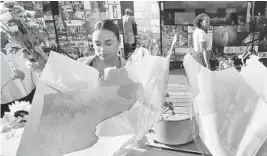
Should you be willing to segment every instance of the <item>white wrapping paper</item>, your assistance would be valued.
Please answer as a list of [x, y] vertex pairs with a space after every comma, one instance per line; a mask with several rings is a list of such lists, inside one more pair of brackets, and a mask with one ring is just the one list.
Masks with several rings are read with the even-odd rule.
[[[245, 76], [245, 71], [250, 69], [244, 69], [243, 77], [235, 68], [231, 68], [221, 71], [211, 71], [205, 68], [198, 63], [189, 54], [184, 57], [184, 65], [186, 72], [193, 94], [193, 104], [199, 130], [199, 135], [202, 141], [206, 146], [212, 155], [221, 156], [255, 156], [266, 139], [267, 135], [267, 105], [265, 100], [266, 96], [262, 92], [264, 87], [259, 87], [259, 83], [264, 83], [264, 81], [255, 83], [250, 82], [249, 78]], [[265, 80], [264, 75], [266, 74], [261, 74], [259, 78], [255, 78], [256, 81]], [[254, 71], [250, 71], [250, 75], [256, 72]], [[254, 76], [250, 76], [251, 79]]]
[[[99, 87], [98, 78], [99, 73], [96, 69], [70, 59], [57, 53], [51, 52], [49, 59], [39, 81], [32, 105], [32, 111], [27, 122], [17, 153], [18, 156], [25, 156], [30, 154], [39, 155], [65, 155], [69, 156], [92, 155], [120, 155], [127, 152], [127, 146], [141, 139], [145, 132], [158, 121], [162, 111], [163, 100], [167, 82], [169, 62], [166, 58], [149, 56], [142, 59], [138, 62], [120, 69], [110, 69], [105, 72], [106, 82], [102, 87]], [[87, 114], [81, 108], [86, 107], [86, 102], [91, 100], [93, 95], [98, 101], [99, 109], [89, 109], [86, 111], [93, 110], [96, 114], [94, 117]], [[97, 124], [93, 124], [89, 129], [95, 129], [95, 132], [88, 130], [88, 134], [74, 129], [77, 127], [87, 129], [90, 122], [106, 114], [111, 114], [111, 116], [107, 116], [103, 122], [99, 121]], [[122, 92], [124, 95], [117, 93], [116, 89], [128, 87], [130, 88]], [[114, 102], [110, 105], [106, 97], [115, 100], [119, 103]], [[98, 138], [96, 142], [89, 144], [91, 138], [95, 141], [94, 134]], [[75, 146], [72, 147], [68, 144], [75, 141]], [[131, 103], [127, 104], [127, 101], [137, 99]], [[76, 116], [82, 111], [84, 115]], [[85, 137], [89, 141], [86, 145]], [[67, 117], [74, 113], [72, 118]], [[66, 126], [65, 124], [72, 124], [72, 126]], [[72, 109], [77, 109], [77, 111], [72, 112]], [[101, 93], [107, 95], [102, 97]], [[81, 136], [75, 134], [80, 132]], [[61, 118], [57, 113], [62, 114]], [[52, 130], [59, 130], [53, 133]], [[133, 86], [140, 86], [140, 83], [142, 88]], [[81, 137], [79, 142], [77, 137]], [[122, 98], [121, 100], [115, 96]], [[141, 91], [143, 87], [144, 92]], [[38, 144], [43, 146], [37, 146]]]

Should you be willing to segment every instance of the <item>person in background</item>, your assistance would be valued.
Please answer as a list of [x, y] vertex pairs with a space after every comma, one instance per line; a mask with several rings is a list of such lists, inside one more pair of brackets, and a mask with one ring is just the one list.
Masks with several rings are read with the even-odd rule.
[[151, 55], [155, 56], [159, 55], [159, 48], [157, 42], [153, 37], [153, 33], [151, 32], [149, 32], [148, 35], [148, 44], [147, 48], [148, 50], [151, 54]]
[[167, 25], [174, 25], [174, 19], [172, 13], [168, 13], [166, 17], [165, 15], [164, 24]]
[[133, 25], [135, 24], [135, 21], [133, 16], [131, 16], [132, 11], [128, 8], [125, 11], [125, 15], [123, 17], [123, 23], [124, 35], [124, 39], [125, 45], [126, 43], [129, 47], [131, 53], [132, 49], [132, 44], [136, 43], [135, 42], [135, 37], [133, 29]]
[[193, 23], [196, 27], [196, 28], [193, 33], [193, 45], [194, 51], [192, 54], [193, 58], [197, 61], [202, 65], [209, 69], [210, 69], [209, 57], [208, 46], [209, 48], [208, 42], [208, 38], [207, 31], [210, 25], [210, 17], [207, 15], [203, 13], [201, 14], [200, 14], [194, 19]]
[[126, 62], [122, 57], [118, 56], [118, 52], [120, 44], [119, 29], [118, 27], [113, 21], [109, 20], [104, 20], [97, 23], [96, 23], [94, 31], [92, 35], [92, 39], [94, 48], [95, 50], [95, 54], [94, 56], [84, 57], [77, 60], [79, 62], [85, 63], [86, 64], [95, 68], [99, 71], [100, 75], [98, 76], [102, 77], [106, 68], [114, 67], [116, 68], [120, 68], [126, 65]]

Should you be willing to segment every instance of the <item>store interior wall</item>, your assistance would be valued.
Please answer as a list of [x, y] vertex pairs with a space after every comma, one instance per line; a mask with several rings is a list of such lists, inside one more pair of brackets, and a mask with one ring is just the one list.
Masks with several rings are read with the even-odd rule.
[[[190, 23], [197, 14], [209, 9], [210, 15], [214, 14], [218, 16], [211, 19], [216, 23], [210, 31], [210, 36], [212, 40], [213, 47], [219, 49], [224, 52], [229, 53], [233, 52], [242, 53], [247, 48], [241, 44], [245, 42], [251, 32], [248, 27], [247, 20], [241, 17], [234, 22], [234, 25], [227, 23], [222, 23], [225, 21], [229, 22], [230, 18], [225, 16], [230, 12], [237, 12], [242, 13], [247, 17], [252, 14], [248, 2], [199, 2], [189, 1], [191, 2], [181, 1], [177, 2], [173, 1], [160, 2], [152, 1], [59, 1], [59, 14], [54, 17], [56, 27], [54, 26], [50, 1], [24, 1], [22, 2], [17, 2], [27, 10], [31, 10], [36, 11], [35, 16], [38, 22], [42, 23], [49, 33], [49, 40], [46, 46], [52, 50], [56, 50], [57, 44], [55, 30], [57, 30], [57, 36], [61, 52], [67, 53], [71, 58], [76, 59], [80, 57], [94, 55], [94, 51], [91, 39], [91, 35], [93, 31], [94, 26], [97, 21], [105, 19], [112, 19], [117, 23], [120, 29], [121, 44], [120, 49], [124, 51], [122, 17], [126, 8], [134, 10], [133, 14], [138, 25], [137, 29], [138, 31], [136, 46], [143, 46], [148, 48], [149, 40], [153, 39], [157, 43], [158, 51], [162, 51], [162, 53], [167, 53], [170, 47], [174, 33], [176, 32], [180, 33], [179, 43], [175, 47], [175, 54], [172, 58], [172, 61], [181, 61], [184, 54], [192, 51], [191, 43], [191, 35], [193, 30]], [[266, 16], [267, 5], [264, 0], [263, 2], [256, 2], [254, 10], [256, 10], [255, 13], [260, 12], [262, 16]], [[267, 46], [258, 46], [257, 49], [260, 52], [267, 52]], [[158, 3], [165, 3], [161, 12]], [[180, 42], [183, 38], [187, 38], [187, 43]], [[256, 25], [262, 25], [267, 21], [262, 21]], [[225, 43], [221, 38], [229, 38]], [[167, 20], [169, 16], [171, 20]], [[266, 38], [262, 37], [263, 41]], [[264, 4], [265, 6], [265, 13], [264, 10]], [[226, 36], [225, 29], [227, 33]]]
[[[205, 13], [209, 15], [211, 19], [211, 26], [207, 33], [212, 44], [212, 50], [222, 54], [220, 55], [229, 54], [238, 55], [244, 53], [247, 49], [248, 45], [252, 45], [249, 42], [253, 32], [259, 32], [261, 36], [265, 34], [263, 31], [264, 27], [260, 28], [264, 23], [267, 23], [266, 19], [265, 8], [267, 11], [267, 2], [256, 3], [254, 9], [254, 13], [257, 17], [257, 22], [253, 21], [252, 14], [253, 6], [252, 2], [242, 1], [229, 1], [225, 2], [221, 1], [211, 2], [181, 1], [163, 1], [162, 29], [161, 28], [162, 36], [162, 49], [163, 53], [167, 53], [172, 42], [172, 39], [175, 33], [179, 33], [179, 40], [175, 47], [175, 55], [172, 56], [171, 61], [182, 61], [185, 54], [193, 52], [192, 45], [192, 33], [194, 29], [192, 22], [197, 15], [201, 13]], [[254, 42], [254, 47], [257, 52], [267, 52], [266, 46], [259, 45], [260, 42]], [[262, 16], [257, 16], [259, 11]], [[256, 24], [256, 28], [254, 31], [254, 24]]]

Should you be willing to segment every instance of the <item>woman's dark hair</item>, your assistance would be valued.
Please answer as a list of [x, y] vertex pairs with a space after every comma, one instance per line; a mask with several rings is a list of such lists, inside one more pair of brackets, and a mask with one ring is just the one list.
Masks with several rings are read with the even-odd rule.
[[119, 33], [119, 27], [111, 20], [104, 20], [97, 22], [95, 25], [94, 31], [99, 30], [105, 29], [104, 30], [112, 31], [115, 35], [117, 37], [118, 41], [120, 40]]
[[198, 15], [197, 15], [194, 20], [193, 22], [194, 26], [198, 27], [199, 29], [201, 27], [201, 23], [204, 19], [204, 17], [210, 17], [206, 14], [202, 13]]

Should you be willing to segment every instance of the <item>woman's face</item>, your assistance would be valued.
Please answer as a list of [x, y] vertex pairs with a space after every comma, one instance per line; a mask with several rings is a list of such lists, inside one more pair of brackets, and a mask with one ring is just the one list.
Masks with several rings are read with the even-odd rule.
[[96, 55], [103, 59], [109, 59], [116, 58], [117, 56], [118, 48], [120, 44], [120, 43], [117, 38], [115, 34], [111, 31], [107, 30], [98, 30], [94, 32], [92, 38], [95, 51]]
[[205, 16], [201, 23], [202, 28], [206, 29], [207, 30], [209, 28], [210, 24], [210, 18], [206, 16]]

